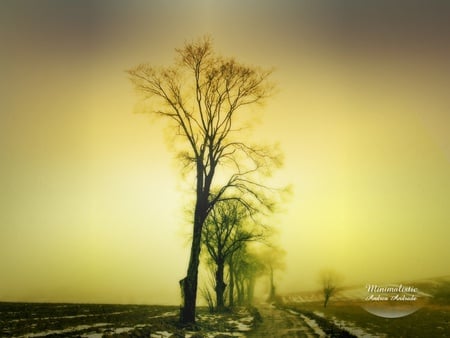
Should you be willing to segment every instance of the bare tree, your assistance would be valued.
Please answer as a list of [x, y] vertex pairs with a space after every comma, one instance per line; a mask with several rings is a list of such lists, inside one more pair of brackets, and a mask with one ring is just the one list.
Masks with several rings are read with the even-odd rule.
[[215, 207], [210, 213], [205, 223], [204, 227], [203, 242], [210, 256], [215, 263], [215, 286], [217, 310], [221, 311], [225, 309], [224, 294], [226, 286], [224, 279], [224, 274], [225, 264], [230, 256], [245, 244], [250, 241], [254, 241], [262, 238], [264, 234], [264, 227], [258, 227], [255, 223], [250, 221], [250, 216], [247, 209], [236, 200], [228, 200], [217, 203]]
[[[215, 280], [214, 275], [208, 273], [208, 277], [206, 279], [206, 283], [200, 289], [201, 294], [206, 302], [210, 313], [213, 313], [216, 309], [216, 307], [213, 295], [211, 289], [213, 289], [215, 284]], [[212, 267], [213, 263], [211, 260], [207, 260], [207, 265]]]
[[237, 262], [238, 268], [238, 273], [236, 274], [238, 282], [238, 284], [240, 280], [242, 294], [239, 301], [240, 304], [251, 305], [253, 302], [255, 285], [256, 279], [264, 273], [264, 264], [261, 260], [260, 257], [252, 252], [245, 250], [245, 255], [242, 260]]
[[284, 250], [277, 246], [272, 244], [270, 244], [261, 250], [260, 254], [260, 259], [263, 263], [265, 267], [266, 272], [269, 277], [269, 295], [267, 301], [271, 302], [276, 300], [276, 290], [274, 274], [276, 270], [282, 270], [285, 268], [285, 264], [284, 260], [286, 253]]
[[[180, 282], [183, 305], [180, 312], [180, 320], [184, 323], [194, 323], [197, 294], [198, 272], [203, 224], [216, 203], [225, 200], [237, 200], [248, 209], [271, 208], [272, 204], [264, 192], [261, 175], [268, 174], [272, 168], [281, 165], [280, 156], [274, 148], [255, 146], [244, 142], [240, 133], [243, 127], [239, 123], [238, 114], [248, 112], [245, 107], [263, 102], [271, 93], [272, 85], [267, 81], [271, 72], [255, 67], [244, 65], [231, 58], [226, 58], [215, 54], [209, 37], [187, 44], [177, 51], [177, 60], [173, 66], [158, 68], [145, 63], [127, 71], [135, 87], [147, 99], [154, 103], [150, 111], [171, 122], [175, 133], [183, 146], [178, 155], [187, 169], [191, 169], [194, 175], [195, 203], [193, 213], [192, 241], [187, 274]], [[220, 176], [222, 180], [217, 179], [219, 169], [223, 169]]]
[[323, 294], [324, 298], [324, 301], [323, 306], [326, 307], [330, 299], [333, 295], [335, 295], [338, 290], [338, 284], [340, 283], [341, 279], [339, 274], [333, 270], [329, 269], [326, 269], [321, 271], [319, 276]]
[[250, 250], [246, 242], [235, 252], [228, 259], [230, 276], [229, 281], [230, 285], [229, 294], [229, 304], [232, 308], [235, 304], [240, 305], [248, 305], [252, 304], [256, 279], [264, 273], [265, 268], [260, 256], [255, 254], [254, 250]]

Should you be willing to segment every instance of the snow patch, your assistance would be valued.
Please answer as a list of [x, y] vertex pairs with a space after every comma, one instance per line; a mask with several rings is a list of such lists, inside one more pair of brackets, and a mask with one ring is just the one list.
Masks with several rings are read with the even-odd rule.
[[126, 333], [131, 331], [135, 329], [137, 327], [123, 327], [119, 328], [115, 328], [114, 330], [114, 333], [118, 334], [122, 333]]
[[228, 323], [233, 325], [236, 326], [237, 330], [240, 331], [249, 331], [252, 329], [252, 325], [254, 318], [251, 316], [247, 316], [249, 317], [245, 317], [238, 319], [240, 320], [228, 320]]
[[18, 337], [21, 338], [26, 338], [30, 337], [35, 338], [40, 337], [44, 337], [48, 335], [55, 334], [62, 334], [72, 332], [76, 332], [93, 328], [99, 327], [103, 327], [108, 325], [112, 325], [113, 324], [103, 323], [97, 323], [99, 324], [87, 325], [80, 325], [61, 330], [49, 330], [36, 333], [30, 333], [23, 336]]
[[335, 317], [331, 317], [334, 324], [345, 330], [358, 337], [363, 338], [370, 338], [377, 337], [379, 338], [386, 337], [386, 335], [380, 334], [374, 334], [368, 333], [361, 328], [360, 328], [356, 326], [352, 323], [347, 322], [343, 320], [339, 320]]
[[245, 337], [245, 335], [239, 332], [209, 332], [204, 336], [207, 338], [213, 338], [220, 334], [225, 335], [236, 337]]
[[316, 334], [320, 337], [326, 337], [326, 335], [324, 331], [320, 328], [316, 321], [302, 314], [301, 313], [301, 317], [305, 322], [314, 332]]
[[212, 314], [200, 314], [202, 315], [198, 315], [197, 317], [202, 320], [214, 320], [221, 319], [221, 316]]
[[167, 338], [173, 335], [171, 334], [173, 333], [171, 333], [167, 331], [156, 331], [155, 333], [151, 333], [150, 336], [152, 338]]
[[103, 337], [103, 333], [88, 333], [90, 334], [86, 334], [81, 337], [83, 338], [101, 338]]
[[153, 316], [148, 317], [152, 319], [155, 318], [161, 318], [173, 316], [177, 315], [177, 312], [175, 311], [170, 311], [172, 312], [168, 312], [162, 313], [161, 315]]

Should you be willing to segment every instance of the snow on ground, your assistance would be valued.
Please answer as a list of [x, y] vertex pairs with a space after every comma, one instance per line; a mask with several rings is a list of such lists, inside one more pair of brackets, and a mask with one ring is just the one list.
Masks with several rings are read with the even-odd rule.
[[113, 324], [103, 323], [97, 323], [99, 324], [87, 325], [80, 325], [61, 330], [50, 330], [34, 333], [30, 333], [23, 336], [18, 337], [21, 338], [26, 338], [30, 337], [35, 338], [40, 337], [44, 337], [48, 335], [57, 334], [61, 334], [80, 331], [98, 327], [103, 327], [108, 325], [112, 325]]
[[103, 333], [90, 333], [86, 334], [80, 337], [85, 338], [101, 338], [103, 337]]
[[[139, 325], [124, 327], [112, 328], [108, 330], [110, 334], [111, 333], [118, 334], [124, 333], [127, 333], [139, 328], [142, 328], [146, 326], [151, 326], [151, 324], [137, 324]], [[86, 335], [86, 338], [96, 338], [96, 336], [94, 336]], [[102, 334], [105, 334], [103, 333], [99, 336], [102, 337]], [[84, 335], [83, 338], [85, 337]]]
[[363, 330], [363, 329], [356, 326], [352, 323], [337, 319], [336, 317], [332, 317], [331, 319], [335, 325], [336, 325], [341, 328], [346, 330], [352, 334], [360, 338], [382, 338], [387, 336], [383, 334], [375, 334], [369, 333]]
[[161, 318], [173, 316], [177, 315], [177, 311], [169, 311], [171, 312], [167, 312], [160, 314], [162, 315], [150, 316], [149, 318], [153, 319], [154, 318]]
[[138, 327], [140, 326], [136, 326], [134, 327], [128, 327], [114, 328], [114, 333], [118, 334], [122, 333], [126, 333], [133, 330]]
[[200, 314], [196, 317], [203, 321], [216, 321], [221, 319], [221, 316], [217, 314]]
[[228, 322], [236, 327], [238, 331], [250, 331], [252, 327], [253, 319], [252, 315], [247, 317], [245, 317], [238, 319], [240, 320], [228, 320]]
[[[218, 335], [223, 335], [235, 337], [245, 337], [245, 334], [238, 332], [222, 332], [216, 331], [218, 332], [213, 332], [201, 333], [203, 334], [205, 338], [213, 338], [217, 336]], [[190, 338], [196, 333], [194, 332], [186, 332], [185, 337], [186, 338]]]
[[[200, 321], [207, 322], [211, 324], [222, 322], [226, 320], [226, 323], [232, 328], [232, 331], [224, 331], [202, 332], [205, 336], [205, 338], [213, 338], [219, 335], [226, 335], [236, 337], [245, 337], [244, 331], [251, 331], [254, 319], [247, 310], [242, 310], [238, 312], [238, 318], [231, 319], [225, 319], [222, 315], [218, 314], [201, 314], [197, 316]], [[193, 336], [196, 332], [187, 332], [185, 337], [188, 338]]]
[[[252, 328], [254, 317], [250, 314], [248, 310], [242, 310], [232, 315], [214, 314], [200, 314], [197, 318], [202, 322], [204, 322], [206, 330], [200, 332], [207, 338], [213, 338], [220, 335], [226, 335], [232, 337], [245, 337], [245, 332], [250, 331]], [[126, 324], [122, 327], [113, 328], [114, 324], [108, 323], [98, 323], [96, 324], [83, 324], [57, 329], [50, 328], [39, 332], [29, 333], [17, 338], [41, 338], [50, 335], [72, 336], [76, 335], [82, 338], [102, 338], [105, 333], [118, 335], [123, 334], [130, 334], [135, 330], [145, 326], [153, 326], [150, 323], [133, 325]], [[159, 331], [152, 331], [149, 337], [154, 338], [168, 338], [176, 333], [176, 329], [169, 326], [165, 327], [158, 326]], [[156, 318], [159, 324], [158, 318], [164, 318], [178, 315], [178, 311], [168, 311], [152, 316], [147, 315], [146, 318]], [[81, 315], [76, 314], [74, 315], [67, 315], [56, 317], [52, 317], [51, 319], [66, 319], [81, 318], [96, 316], [91, 314]], [[186, 332], [186, 338], [194, 336], [196, 332]], [[115, 312], [111, 314], [125, 313], [130, 311], [124, 311], [122, 312]], [[49, 320], [46, 316], [43, 320]]]
[[150, 336], [152, 338], [167, 338], [171, 336], [172, 336], [173, 333], [172, 333], [165, 331], [156, 331], [155, 333], [151, 333]]
[[296, 311], [289, 309], [287, 311], [292, 314], [297, 315], [299, 315], [314, 332], [316, 334], [320, 337], [325, 337], [326, 335], [325, 333], [320, 327], [315, 320], [312, 319]]
[[[97, 317], [100, 315], [97, 313], [93, 313], [95, 314], [91, 314], [71, 315], [62, 316], [42, 317], [36, 317], [36, 319], [43, 320], [50, 320], [65, 319], [82, 318], [93, 317]], [[113, 312], [107, 314], [109, 315], [117, 315], [131, 312], [129, 311], [122, 311], [118, 312]], [[26, 321], [30, 319], [28, 318], [20, 318], [22, 319], [18, 319], [10, 320], [10, 322]]]
[[[386, 335], [380, 334], [376, 334], [368, 333], [361, 328], [357, 327], [357, 326], [350, 322], [347, 322], [343, 320], [340, 320], [333, 316], [331, 320], [334, 324], [343, 329], [358, 337], [365, 338], [372, 338], [377, 337], [379, 338], [386, 337]], [[313, 311], [314, 314], [323, 318], [326, 318], [325, 314], [321, 312], [317, 311]]]
[[301, 317], [306, 323], [314, 332], [316, 334], [320, 337], [326, 337], [326, 335], [324, 331], [320, 328], [316, 321], [302, 314], [301, 313]]
[[[226, 322], [234, 326], [237, 330], [238, 331], [247, 331], [251, 330], [254, 318], [253, 316], [249, 316], [248, 312], [246, 311], [244, 312], [240, 312], [241, 315], [247, 315], [244, 317], [242, 317], [238, 319], [230, 319]], [[203, 321], [214, 322], [223, 320], [221, 316], [216, 314], [200, 314], [202, 315], [198, 315], [198, 318]], [[227, 334], [231, 334], [229, 331]], [[218, 334], [220, 333], [215, 333]]]

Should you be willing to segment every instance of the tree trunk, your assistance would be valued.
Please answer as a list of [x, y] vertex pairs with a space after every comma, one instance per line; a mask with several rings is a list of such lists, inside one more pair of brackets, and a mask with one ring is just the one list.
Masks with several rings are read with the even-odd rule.
[[229, 292], [229, 306], [231, 309], [234, 305], [234, 273], [233, 269], [234, 269], [232, 262], [232, 257], [230, 257], [229, 260]]
[[241, 280], [239, 279], [236, 280], [237, 296], [237, 303], [238, 305], [242, 305], [243, 303], [243, 292], [244, 292], [243, 288], [243, 284]]
[[180, 281], [180, 285], [182, 298], [182, 305], [180, 311], [180, 321], [186, 324], [195, 323], [195, 312], [197, 293], [199, 259], [201, 247], [201, 241], [202, 229], [207, 213], [207, 194], [206, 198], [200, 194], [197, 194], [197, 198], [195, 210], [193, 232], [192, 243], [188, 268], [186, 277]]
[[220, 259], [217, 263], [216, 280], [216, 284], [215, 289], [216, 293], [217, 309], [219, 312], [224, 310], [224, 293], [226, 286], [226, 285], [223, 279], [224, 279], [224, 262]]
[[272, 301], [276, 300], [275, 299], [275, 291], [274, 278], [273, 269], [271, 265], [270, 268], [270, 284], [269, 299], [267, 300]]
[[331, 295], [331, 293], [327, 291], [326, 291], [324, 295], [324, 305], [323, 303], [324, 308], [326, 308]]
[[250, 276], [247, 282], [247, 296], [246, 302], [249, 306], [250, 305], [253, 303], [254, 296], [255, 278]]

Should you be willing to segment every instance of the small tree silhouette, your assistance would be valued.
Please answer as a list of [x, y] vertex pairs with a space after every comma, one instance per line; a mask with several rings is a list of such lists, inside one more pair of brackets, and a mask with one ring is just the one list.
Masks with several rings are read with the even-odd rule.
[[322, 286], [322, 290], [324, 299], [324, 303], [323, 304], [324, 308], [327, 307], [329, 301], [332, 296], [335, 295], [338, 290], [338, 284], [340, 283], [341, 279], [341, 278], [338, 273], [333, 270], [330, 269], [326, 269], [321, 271], [319, 277], [320, 275], [320, 282]]

